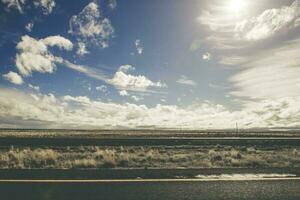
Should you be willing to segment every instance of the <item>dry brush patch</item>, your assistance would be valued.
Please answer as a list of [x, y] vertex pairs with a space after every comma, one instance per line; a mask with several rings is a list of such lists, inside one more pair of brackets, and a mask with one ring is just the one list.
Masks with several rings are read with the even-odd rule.
[[77, 168], [81, 169], [98, 168], [217, 168], [240, 167], [248, 167], [252, 168], [265, 167], [300, 167], [300, 147], [272, 147], [266, 148], [222, 146], [219, 145], [215, 146], [208, 146], [198, 147], [194, 146], [168, 147], [152, 147], [148, 146], [142, 147], [109, 147], [87, 146], [59, 148], [16, 148], [12, 147], [8, 149], [0, 149], [0, 168], [23, 169], [33, 169], [37, 168], [42, 169], [54, 168], [59, 169], [72, 169]]

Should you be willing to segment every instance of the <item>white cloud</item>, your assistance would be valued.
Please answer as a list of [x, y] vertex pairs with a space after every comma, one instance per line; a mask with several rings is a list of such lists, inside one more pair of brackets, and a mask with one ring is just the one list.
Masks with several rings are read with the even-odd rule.
[[122, 72], [126, 73], [130, 71], [134, 71], [135, 69], [136, 68], [131, 65], [123, 65], [121, 66], [120, 66], [118, 71], [122, 71]]
[[39, 91], [40, 89], [40, 87], [39, 86], [35, 86], [31, 84], [28, 84], [28, 87], [34, 90]]
[[47, 52], [47, 46], [42, 42], [44, 41], [38, 40], [27, 35], [23, 36], [22, 36], [21, 40], [17, 45], [17, 49], [23, 52], [31, 52], [35, 54], [43, 53]]
[[[45, 95], [41, 94], [29, 94], [15, 90], [11, 90], [0, 88], [0, 117], [5, 117], [6, 123], [20, 127], [41, 128], [116, 128], [121, 127], [136, 128], [140, 127], [173, 128], [180, 128], [200, 129], [217, 128], [221, 129], [226, 128], [234, 128], [237, 121], [240, 128], [273, 127], [300, 127], [300, 110], [299, 97], [274, 99], [272, 100], [259, 101], [253, 104], [250, 104], [242, 110], [236, 111], [231, 111], [220, 105], [207, 102], [200, 102], [192, 104], [188, 106], [162, 105], [158, 104], [152, 107], [148, 107], [144, 105], [129, 104], [105, 103], [98, 101], [94, 101], [84, 96], [75, 97], [71, 96], [57, 97], [52, 94]], [[6, 126], [0, 123], [1, 128]], [[15, 123], [20, 121], [23, 123]]]
[[72, 46], [68, 40], [58, 37], [49, 37], [45, 39], [37, 40], [28, 36], [23, 36], [21, 42], [17, 46], [20, 52], [16, 57], [16, 65], [20, 72], [24, 76], [29, 76], [35, 71], [43, 73], [52, 73], [55, 69], [57, 63], [64, 64], [65, 66], [77, 71], [85, 74], [90, 77], [103, 81], [109, 84], [113, 85], [119, 89], [124, 90], [129, 90], [146, 92], [149, 87], [157, 87], [159, 88], [166, 87], [166, 85], [160, 82], [154, 82], [150, 80], [146, 77], [141, 75], [135, 76], [136, 75], [127, 74], [127, 72], [135, 70], [134, 66], [128, 65], [124, 65], [120, 67], [118, 71], [114, 74], [113, 78], [108, 78], [101, 70], [82, 65], [74, 64], [62, 58], [53, 56], [47, 49], [47, 45], [52, 46], [54, 45], [65, 49], [70, 50]]
[[126, 90], [123, 90], [119, 91], [120, 96], [128, 96], [129, 95]]
[[135, 70], [134, 66], [128, 65], [124, 65], [119, 68], [112, 78], [110, 78], [104, 74], [100, 69], [94, 68], [82, 65], [74, 64], [68, 61], [61, 58], [60, 58], [55, 57], [55, 61], [65, 65], [65, 66], [77, 71], [83, 73], [88, 76], [105, 82], [107, 84], [113, 85], [115, 87], [120, 90], [125, 90], [141, 92], [148, 92], [148, 88], [152, 87], [161, 88], [166, 87], [166, 84], [163, 83], [159, 81], [158, 82], [154, 82], [142, 75], [135, 75], [127, 74], [127, 72], [131, 70]]
[[35, 23], [32, 22], [28, 23], [25, 27], [25, 29], [29, 32], [31, 32], [33, 28], [34, 24]]
[[284, 6], [278, 9], [270, 9], [266, 10], [260, 15], [247, 20], [245, 20], [237, 24], [235, 28], [236, 36], [242, 39], [251, 40], [258, 40], [268, 38], [275, 34], [293, 27], [297, 26], [300, 19], [300, 0], [295, 0], [291, 6]]
[[135, 39], [135, 45], [137, 53], [140, 55], [143, 53], [143, 48], [141, 44], [141, 40], [137, 39], [136, 41]]
[[141, 91], [145, 92], [150, 87], [157, 87], [159, 88], [166, 87], [166, 85], [160, 82], [154, 82], [150, 80], [146, 77], [141, 75], [135, 76], [136, 75], [127, 74], [128, 71], [133, 71], [136, 69], [130, 65], [124, 65], [120, 67], [118, 71], [114, 74], [113, 78], [109, 78], [99, 69], [86, 66], [82, 65], [74, 64], [60, 57], [55, 57], [48, 49], [49, 46], [56, 46], [61, 49], [70, 50], [73, 48], [73, 44], [69, 40], [64, 38], [60, 36], [50, 36], [46, 38], [38, 40], [30, 37], [26, 35], [22, 37], [21, 41], [17, 45], [18, 52], [16, 56], [16, 65], [21, 75], [26, 76], [31, 76], [32, 72], [36, 71], [42, 73], [53, 73], [56, 67], [56, 63], [64, 64], [65, 66], [77, 71], [85, 74], [90, 77], [103, 81], [109, 84], [113, 85], [119, 89], [123, 90], [128, 90]]
[[142, 98], [144, 97], [140, 97], [133, 95], [131, 97], [134, 101], [138, 102], [144, 99]]
[[56, 46], [60, 48], [60, 49], [64, 49], [70, 51], [68, 50], [72, 50], [73, 46], [72, 42], [69, 40], [63, 37], [58, 35], [59, 36], [50, 36], [40, 40], [42, 42], [47, 46], [52, 46], [50, 47]]
[[76, 52], [78, 55], [82, 56], [89, 53], [89, 52], [86, 48], [86, 47], [85, 43], [81, 42], [78, 42], [78, 48]]
[[[255, 12], [241, 12], [238, 17], [225, 8], [229, 4], [225, 1], [215, 1], [211, 2], [211, 6], [206, 10], [203, 10], [201, 16], [197, 19], [201, 24], [208, 27], [210, 31], [209, 37], [202, 39], [204, 44], [209, 44], [211, 49], [212, 49], [223, 54], [230, 54], [233, 52], [224, 52], [223, 50], [241, 51], [241, 49], [250, 49], [256, 47], [251, 45], [259, 44], [254, 41], [270, 38], [275, 35], [288, 33], [288, 31], [296, 28], [300, 23], [300, 0], [296, 0], [289, 6], [284, 6], [277, 8], [267, 9], [260, 14], [254, 16], [250, 16]], [[252, 1], [248, 3], [250, 7], [258, 7], [262, 5], [258, 2]]]
[[24, 76], [31, 76], [32, 71], [36, 71], [42, 73], [53, 73], [53, 72], [55, 68], [54, 59], [52, 55], [44, 55], [28, 53], [21, 53], [16, 56], [16, 65], [20, 73]]
[[47, 15], [51, 13], [52, 13], [53, 9], [55, 6], [56, 5], [55, 0], [34, 0], [34, 2], [33, 2], [36, 7], [41, 7], [43, 11], [44, 14]]
[[176, 82], [181, 84], [193, 86], [195, 86], [198, 84], [196, 82], [183, 75], [181, 76], [180, 77]]
[[212, 57], [210, 53], [206, 52], [206, 53], [202, 55], [202, 59], [205, 60], [211, 60], [211, 56]]
[[142, 75], [137, 75], [137, 76], [125, 73], [126, 72], [121, 71], [117, 71], [112, 79], [108, 80], [109, 83], [115, 86], [120, 89], [130, 90], [137, 91], [145, 91], [150, 87], [157, 87], [159, 88], [166, 87], [165, 84], [164, 84], [160, 82], [154, 82], [150, 80], [146, 77]]
[[107, 91], [107, 86], [103, 85], [99, 85], [101, 86], [97, 86], [96, 89], [98, 91], [100, 91], [106, 93]]
[[13, 8], [18, 10], [21, 13], [23, 13], [23, 8], [26, 2], [25, 0], [1, 0], [2, 2], [2, 3], [6, 4], [7, 8], [9, 9]]
[[79, 96], [75, 97], [68, 95], [66, 96], [65, 97], [64, 95], [63, 100], [69, 102], [74, 102], [79, 103], [85, 105], [90, 105], [91, 103], [90, 99], [88, 97], [84, 96]]
[[113, 37], [114, 30], [109, 19], [102, 16], [98, 6], [95, 2], [91, 2], [77, 15], [72, 16], [69, 23], [70, 28], [68, 32], [78, 37], [77, 38], [78, 42], [84, 43], [87, 45], [97, 45], [103, 48], [109, 47], [108, 41]]
[[10, 71], [9, 73], [3, 75], [3, 79], [4, 78], [10, 82], [14, 84], [20, 85], [23, 84], [23, 80], [21, 76], [18, 74], [14, 72]]
[[29, 76], [35, 71], [42, 73], [52, 73], [56, 67], [55, 62], [59, 62], [61, 59], [57, 58], [51, 54], [48, 50], [48, 46], [57, 46], [66, 50], [71, 50], [73, 46], [70, 41], [60, 36], [51, 36], [44, 39], [37, 40], [26, 35], [21, 37], [21, 41], [17, 45], [18, 52], [16, 56], [16, 65], [21, 75], [25, 76]]
[[109, 0], [108, 5], [111, 9], [115, 9], [117, 6], [117, 0]]
[[44, 15], [46, 15], [50, 14], [55, 6], [55, 0], [33, 0], [33, 2], [32, 1], [22, 0], [1, 0], [2, 2], [2, 3], [6, 4], [7, 8], [10, 9], [12, 8], [17, 9], [22, 15], [24, 12], [24, 8], [27, 7], [31, 7], [30, 4], [31, 3], [33, 3], [33, 5], [38, 8], [41, 8], [43, 12]]

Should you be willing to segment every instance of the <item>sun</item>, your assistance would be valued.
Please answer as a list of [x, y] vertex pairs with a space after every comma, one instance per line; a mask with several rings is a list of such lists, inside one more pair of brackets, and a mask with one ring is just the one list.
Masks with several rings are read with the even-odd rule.
[[228, 9], [230, 12], [239, 13], [243, 11], [245, 9], [246, 5], [245, 0], [230, 0], [228, 5]]

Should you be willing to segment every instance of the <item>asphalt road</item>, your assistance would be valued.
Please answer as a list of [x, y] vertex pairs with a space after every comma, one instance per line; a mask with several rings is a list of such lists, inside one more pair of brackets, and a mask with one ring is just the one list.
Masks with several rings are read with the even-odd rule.
[[286, 179], [278, 180], [241, 180], [235, 181], [231, 180], [189, 181], [167, 181], [169, 180], [161, 181], [157, 180], [147, 181], [133, 181], [95, 182], [33, 182], [0, 182], [0, 189], [1, 199], [6, 200], [12, 200], [16, 199], [25, 200], [109, 200], [157, 200], [173, 200], [177, 199], [192, 200], [248, 200], [300, 200], [300, 180], [292, 179]]
[[300, 178], [300, 168], [203, 168], [185, 169], [180, 169], [70, 169], [66, 170], [62, 169], [0, 169], [0, 180], [49, 180], [91, 180], [96, 179], [101, 180], [108, 179], [112, 180], [121, 179], [135, 179], [139, 177], [143, 179], [176, 179], [174, 178], [188, 179], [196, 177], [198, 175], [204, 175], [208, 176], [210, 175], [233, 174], [293, 174]]

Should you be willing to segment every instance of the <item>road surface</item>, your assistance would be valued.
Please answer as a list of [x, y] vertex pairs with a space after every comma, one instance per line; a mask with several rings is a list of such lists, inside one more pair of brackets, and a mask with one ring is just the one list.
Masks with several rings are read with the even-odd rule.
[[12, 200], [16, 199], [21, 200], [95, 200], [153, 200], [176, 200], [180, 199], [189, 200], [245, 200], [300, 200], [300, 179], [287, 178], [286, 179], [250, 180], [162, 180], [131, 180], [97, 181], [83, 181], [78, 180], [75, 182], [65, 180], [61, 182], [51, 181], [40, 181], [35, 180], [35, 182], [23, 180], [20, 182], [4, 180], [0, 182], [0, 189], [1, 199], [6, 200]]

